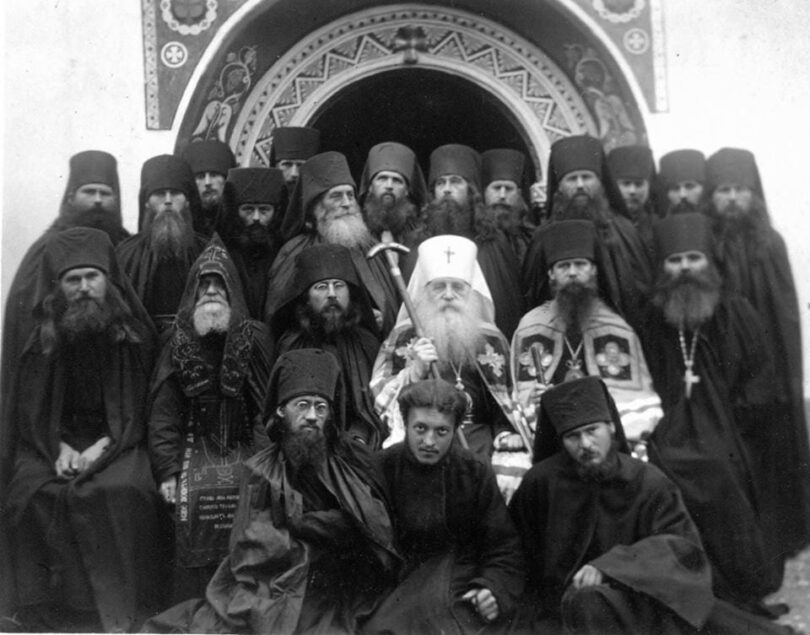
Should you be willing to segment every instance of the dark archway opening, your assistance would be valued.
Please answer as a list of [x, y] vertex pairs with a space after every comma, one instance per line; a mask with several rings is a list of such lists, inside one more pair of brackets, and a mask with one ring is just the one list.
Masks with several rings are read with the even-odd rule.
[[[396, 141], [414, 149], [427, 178], [430, 152], [437, 147], [449, 143], [467, 144], [480, 152], [493, 148], [512, 148], [523, 151], [530, 162], [532, 156], [517, 124], [497, 98], [466, 80], [440, 71], [406, 67], [381, 73], [353, 84], [325, 103], [308, 124], [321, 130], [322, 150], [338, 150], [346, 155], [354, 176], [359, 177], [369, 149], [375, 144], [385, 141]], [[530, 165], [531, 173], [536, 174], [535, 166]]]

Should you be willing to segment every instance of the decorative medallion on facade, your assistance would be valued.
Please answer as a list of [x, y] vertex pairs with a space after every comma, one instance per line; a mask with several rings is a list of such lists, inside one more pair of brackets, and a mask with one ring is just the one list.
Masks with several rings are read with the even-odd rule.
[[600, 17], [612, 23], [626, 23], [640, 17], [645, 8], [646, 0], [593, 0], [593, 7]]
[[623, 43], [626, 50], [635, 55], [640, 55], [646, 53], [650, 46], [650, 38], [645, 30], [638, 28], [634, 28], [627, 31], [623, 38]]
[[170, 68], [179, 68], [188, 60], [188, 52], [186, 47], [180, 42], [173, 41], [167, 43], [162, 47], [160, 57], [163, 64]]
[[597, 120], [598, 137], [602, 140], [606, 153], [618, 146], [635, 144], [639, 143], [639, 135], [624, 103], [617, 83], [608, 70], [607, 66], [591, 47], [580, 44], [564, 45], [570, 70], [583, 97]]
[[225, 64], [220, 71], [217, 80], [209, 92], [203, 113], [192, 134], [192, 141], [215, 139], [226, 142], [226, 132], [241, 109], [243, 101], [251, 87], [256, 68], [257, 58], [255, 46], [246, 46], [235, 52], [228, 53]]
[[162, 19], [171, 30], [183, 35], [198, 35], [211, 27], [217, 16], [218, 0], [160, 0], [160, 6]]
[[511, 113], [528, 138], [529, 146], [539, 150], [534, 163], [544, 163], [552, 142], [564, 136], [596, 131], [587, 108], [566, 76], [539, 48], [496, 23], [480, 17], [452, 9], [420, 5], [369, 9], [342, 18], [308, 35], [277, 61], [257, 83], [228, 137], [240, 165], [268, 166], [273, 133], [275, 127], [305, 124], [329, 98], [352, 83], [379, 72], [409, 64], [450, 73], [462, 77], [494, 95]]

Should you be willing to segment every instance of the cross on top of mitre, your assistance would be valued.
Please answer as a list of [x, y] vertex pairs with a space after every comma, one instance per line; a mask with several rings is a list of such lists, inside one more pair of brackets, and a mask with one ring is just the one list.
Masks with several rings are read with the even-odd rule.
[[421, 243], [418, 250], [418, 261], [417, 266], [426, 282], [441, 278], [452, 278], [459, 279], [471, 284], [474, 278], [477, 255], [477, 247], [474, 242], [464, 237], [452, 235], [440, 235], [428, 239]]

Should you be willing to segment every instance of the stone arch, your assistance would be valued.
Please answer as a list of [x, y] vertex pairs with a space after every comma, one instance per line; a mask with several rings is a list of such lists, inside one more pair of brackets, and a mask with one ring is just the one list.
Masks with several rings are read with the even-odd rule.
[[268, 165], [273, 132], [277, 126], [307, 124], [331, 98], [349, 86], [370, 76], [406, 65], [447, 73], [464, 79], [498, 99], [522, 133], [533, 155], [534, 165], [545, 165], [550, 146], [559, 137], [583, 133], [596, 134], [597, 128], [592, 116], [570, 79], [539, 47], [494, 21], [458, 9], [417, 4], [404, 4], [366, 9], [343, 16], [308, 34], [282, 56], [256, 81], [241, 110], [228, 139], [240, 165]]

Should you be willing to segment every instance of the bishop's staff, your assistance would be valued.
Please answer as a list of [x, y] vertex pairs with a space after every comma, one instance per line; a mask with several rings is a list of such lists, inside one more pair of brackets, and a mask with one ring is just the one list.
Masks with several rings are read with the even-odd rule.
[[[395, 252], [409, 253], [410, 249], [400, 243], [392, 242], [381, 242], [371, 248], [367, 254], [367, 259], [371, 259], [381, 252], [385, 252], [391, 274], [414, 329], [415, 334], [419, 338], [425, 337], [424, 331], [406, 286]], [[463, 448], [469, 449], [469, 445], [460, 425], [457, 430], [457, 435]], [[430, 371], [434, 378], [441, 378], [435, 363], [431, 362]], [[470, 398], [467, 394], [468, 403]]]

